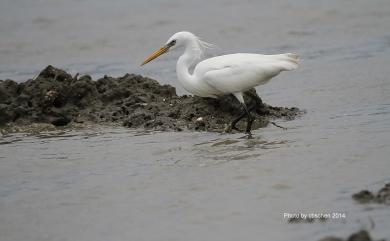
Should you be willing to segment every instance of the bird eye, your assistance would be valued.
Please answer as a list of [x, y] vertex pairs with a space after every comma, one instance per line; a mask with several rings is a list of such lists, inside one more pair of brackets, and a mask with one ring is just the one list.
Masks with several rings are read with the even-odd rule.
[[170, 43], [170, 46], [172, 46], [176, 44], [176, 40], [172, 40]]

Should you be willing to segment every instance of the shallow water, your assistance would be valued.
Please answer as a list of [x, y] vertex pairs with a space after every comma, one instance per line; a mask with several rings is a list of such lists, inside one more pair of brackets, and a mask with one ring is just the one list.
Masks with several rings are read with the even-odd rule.
[[[297, 52], [302, 56], [301, 69], [284, 74], [257, 90], [266, 103], [278, 106], [296, 106], [307, 111], [305, 115], [293, 121], [277, 123], [288, 127], [287, 132], [272, 126], [254, 132], [255, 139], [247, 140], [240, 134], [231, 135], [199, 132], [147, 132], [118, 128], [75, 130], [61, 130], [38, 135], [16, 134], [0, 137], [0, 240], [260, 240], [317, 240], [328, 235], [344, 236], [361, 228], [368, 228], [375, 238], [388, 238], [389, 208], [381, 205], [357, 205], [350, 195], [365, 188], [377, 190], [390, 180], [390, 69], [387, 65], [390, 61], [390, 1], [318, 1], [300, 0], [292, 2], [276, 1], [208, 1], [206, 6], [201, 1], [191, 2], [155, 0], [147, 3], [140, 1], [47, 1], [4, 1], [0, 2], [0, 79], [24, 80], [32, 77], [47, 64], [98, 77], [104, 75], [122, 75], [128, 71], [144, 74], [178, 87], [179, 94], [184, 92], [175, 80], [174, 63], [179, 53], [172, 53], [142, 68], [137, 65], [173, 33], [183, 29], [190, 30], [219, 46], [212, 54], [236, 52], [260, 52], [264, 53]], [[312, 213], [347, 213], [345, 218], [307, 224], [288, 224], [282, 214], [295, 212]]]

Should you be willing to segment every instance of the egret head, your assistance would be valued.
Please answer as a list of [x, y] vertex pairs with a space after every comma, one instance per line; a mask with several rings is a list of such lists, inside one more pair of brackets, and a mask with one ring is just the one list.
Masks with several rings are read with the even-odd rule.
[[181, 31], [183, 32], [178, 32], [171, 36], [165, 44], [146, 59], [141, 65], [141, 66], [155, 59], [161, 55], [168, 52], [168, 51], [173, 50], [180, 47], [185, 46], [185, 47], [189, 46], [193, 47], [191, 49], [195, 51], [199, 52], [199, 56], [202, 54], [204, 49], [210, 46], [210, 44], [208, 44], [202, 41], [192, 33], [185, 31]]

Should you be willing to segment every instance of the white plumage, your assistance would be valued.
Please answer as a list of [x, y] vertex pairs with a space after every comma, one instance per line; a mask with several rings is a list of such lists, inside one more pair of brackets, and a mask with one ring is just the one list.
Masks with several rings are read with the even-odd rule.
[[233, 54], [220, 56], [204, 60], [196, 65], [193, 75], [200, 82], [206, 83], [211, 88], [206, 88], [199, 91], [198, 95], [205, 97], [213, 97], [233, 93], [233, 94], [243, 92], [257, 86], [265, 84], [273, 77], [279, 74], [281, 71], [294, 69], [298, 67], [297, 59], [297, 55], [291, 54], [268, 55], [254, 54], [239, 53], [237, 54]]
[[[164, 53], [180, 47], [184, 47], [184, 52], [179, 58], [176, 69], [178, 79], [186, 90], [195, 95], [202, 97], [210, 97], [215, 98], [222, 95], [233, 94], [244, 106], [248, 113], [243, 97], [243, 92], [257, 86], [265, 84], [272, 78], [277, 75], [282, 71], [292, 70], [298, 68], [298, 55], [290, 53], [271, 55], [241, 53], [218, 56], [204, 60], [198, 63], [209, 44], [202, 41], [192, 33], [184, 31], [174, 34], [161, 49], [158, 50], [143, 62], [142, 66]], [[190, 73], [190, 69], [196, 64], [193, 73]], [[250, 117], [250, 112], [247, 116]]]

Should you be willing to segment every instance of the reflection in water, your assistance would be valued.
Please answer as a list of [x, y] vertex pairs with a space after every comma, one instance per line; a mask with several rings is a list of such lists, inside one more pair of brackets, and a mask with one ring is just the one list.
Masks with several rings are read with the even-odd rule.
[[[249, 159], [253, 160], [262, 155], [263, 155], [266, 150], [277, 149], [290, 142], [285, 140], [270, 141], [262, 139], [261, 136], [250, 139], [240, 137], [241, 134], [237, 134], [235, 140], [229, 137], [219, 138], [204, 142], [195, 143], [192, 145], [183, 145], [172, 147], [162, 151], [154, 152], [155, 155], [159, 157], [159, 162], [171, 165], [176, 164], [180, 165], [199, 166], [204, 166], [217, 165], [232, 161], [243, 160]], [[186, 154], [192, 154], [190, 159]]]
[[222, 145], [229, 145], [239, 142], [239, 140], [235, 140], [225, 139], [225, 140], [213, 143], [211, 146], [214, 147]]

